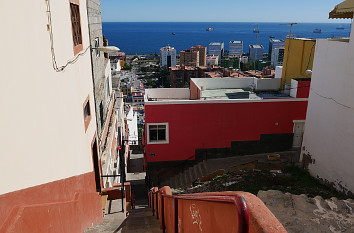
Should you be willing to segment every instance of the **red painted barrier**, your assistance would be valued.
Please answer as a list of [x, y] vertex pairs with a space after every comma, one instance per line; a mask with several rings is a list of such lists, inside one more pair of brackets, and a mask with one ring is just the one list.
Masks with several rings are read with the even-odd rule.
[[219, 232], [251, 233], [272, 232], [279, 232], [284, 233], [287, 231], [264, 204], [262, 201], [252, 194], [244, 192], [225, 192], [203, 193], [180, 195], [172, 195], [170, 188], [166, 186], [158, 190], [155, 187], [149, 194], [149, 202], [153, 209], [153, 213], [161, 222], [161, 227], [164, 232], [172, 233], [185, 232], [204, 232], [208, 233]]

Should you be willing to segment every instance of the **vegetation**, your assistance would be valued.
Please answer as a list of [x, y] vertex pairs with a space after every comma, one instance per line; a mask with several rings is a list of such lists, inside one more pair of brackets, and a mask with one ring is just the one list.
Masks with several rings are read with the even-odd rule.
[[170, 73], [168, 68], [166, 67], [168, 66], [165, 66], [161, 68], [157, 66], [155, 76], [158, 80], [158, 86], [160, 87], [169, 88], [170, 86], [169, 79], [170, 81]]
[[[310, 197], [321, 196], [326, 199], [333, 197], [337, 197], [339, 199], [344, 199], [353, 198], [353, 196], [342, 193], [333, 188], [323, 184], [318, 180], [311, 176], [308, 171], [305, 170], [296, 166], [288, 166], [281, 174], [266, 172], [244, 171], [233, 172], [214, 177], [213, 180], [204, 185], [208, 187], [202, 187], [203, 191], [240, 191], [240, 190], [252, 193], [256, 195], [261, 190], [278, 190], [283, 192], [287, 192], [298, 195], [305, 194]], [[233, 183], [229, 186], [224, 185], [229, 182]], [[200, 190], [196, 189], [192, 192], [197, 192]]]
[[132, 66], [127, 63], [124, 63], [124, 67], [123, 65], [122, 70], [131, 70], [132, 67], [130, 67]]

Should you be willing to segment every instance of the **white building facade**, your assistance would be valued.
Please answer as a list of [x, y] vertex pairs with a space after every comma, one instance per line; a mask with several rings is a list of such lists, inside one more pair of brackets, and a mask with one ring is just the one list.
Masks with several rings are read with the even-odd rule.
[[176, 65], [176, 51], [173, 47], [169, 46], [167, 46], [160, 49], [160, 67], [167, 66], [167, 68], [171, 67], [175, 67]]
[[279, 47], [281, 48], [277, 48], [273, 50], [271, 57], [271, 65], [275, 67], [277, 66], [281, 66], [283, 65], [284, 53], [284, 47]]
[[206, 64], [207, 62], [207, 66], [217, 66], [218, 64], [218, 56], [214, 55], [207, 55], [206, 60], [207, 60]]
[[343, 39], [319, 39], [316, 43], [313, 68], [310, 94], [301, 155], [302, 160], [308, 168], [311, 174], [316, 177], [342, 191], [354, 193], [354, 181], [353, 183], [354, 171], [353, 167], [354, 161], [354, 149], [353, 145], [354, 137], [354, 101], [354, 72], [353, 68], [354, 64], [354, 34], [352, 33], [349, 40]]
[[[269, 40], [269, 44], [268, 59], [269, 57], [271, 61], [271, 65], [276, 66], [282, 64], [276, 64], [279, 63], [276, 59], [274, 52], [275, 53], [279, 53], [279, 49], [283, 48], [284, 50], [285, 45], [285, 41], [283, 40], [275, 39], [271, 39]], [[283, 53], [284, 55], [284, 52]], [[278, 56], [279, 58], [279, 55]]]
[[229, 53], [230, 57], [231, 55], [242, 56], [243, 52], [243, 41], [230, 41], [229, 44]]
[[[5, 46], [1, 49], [7, 57], [1, 61], [0, 95], [0, 146], [1, 150], [0, 163], [0, 207], [0, 232], [41, 232], [45, 230], [53, 232], [81, 232], [102, 220], [102, 211], [101, 196], [97, 194], [101, 182], [99, 170], [99, 157], [90, 49], [90, 43], [86, 1], [71, 0], [67, 1], [7, 1], [0, 10], [0, 18], [2, 22], [2, 32], [5, 36], [1, 40], [3, 44], [17, 46]], [[26, 55], [26, 62], [22, 62], [21, 67], [24, 74], [18, 73], [18, 54]], [[14, 11], [19, 17], [14, 18]]]

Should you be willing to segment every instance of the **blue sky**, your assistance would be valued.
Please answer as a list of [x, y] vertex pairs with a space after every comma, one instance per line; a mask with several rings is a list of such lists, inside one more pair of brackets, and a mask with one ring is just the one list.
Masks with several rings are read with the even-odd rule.
[[349, 20], [328, 20], [328, 13], [338, 4], [345, 0], [249, 0], [180, 0], [176, 1], [166, 0], [101, 0], [102, 14], [102, 20], [105, 22], [331, 22], [335, 23], [350, 22]]

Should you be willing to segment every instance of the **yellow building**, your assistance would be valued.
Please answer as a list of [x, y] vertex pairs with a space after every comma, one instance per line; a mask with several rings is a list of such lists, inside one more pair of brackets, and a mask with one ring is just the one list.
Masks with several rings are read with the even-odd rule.
[[307, 74], [305, 70], [312, 70], [313, 60], [314, 57], [316, 40], [308, 38], [287, 38], [285, 44], [284, 56], [283, 65], [281, 85], [281, 89], [282, 89], [291, 83], [291, 79], [296, 78], [311, 78], [311, 74]]

